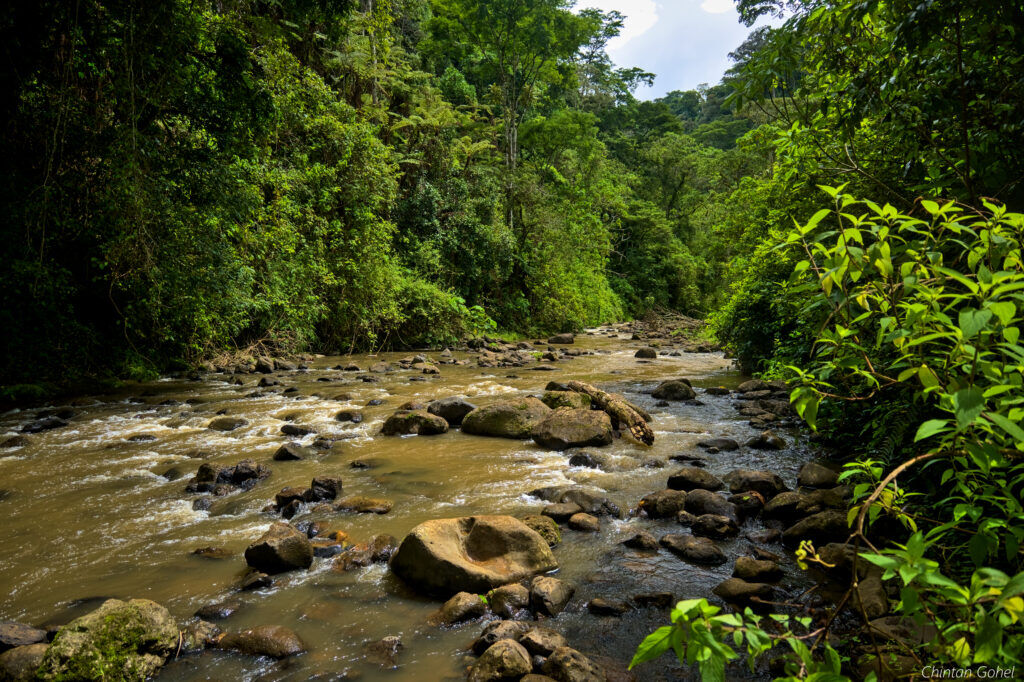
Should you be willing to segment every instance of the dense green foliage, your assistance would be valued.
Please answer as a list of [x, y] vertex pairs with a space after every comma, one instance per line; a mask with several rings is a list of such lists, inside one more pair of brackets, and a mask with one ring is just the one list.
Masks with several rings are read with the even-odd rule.
[[725, 252], [714, 237], [716, 192], [727, 194], [742, 176], [766, 167], [764, 150], [736, 148], [735, 138], [754, 124], [723, 104], [727, 87], [672, 94], [661, 102], [638, 102], [630, 91], [654, 74], [613, 67], [604, 49], [622, 26], [621, 14], [574, 9], [564, 0], [496, 2], [441, 0], [230, 2], [96, 2], [81, 6], [53, 1], [13, 6], [1, 22], [9, 57], [4, 69], [3, 180], [5, 267], [0, 277], [0, 321], [5, 329], [0, 384], [101, 375], [145, 375], [227, 349], [256, 346], [284, 352], [446, 343], [496, 326], [521, 333], [571, 330], [663, 306], [704, 313], [721, 297]]
[[[793, 381], [792, 404], [828, 446], [851, 460], [841, 479], [853, 488], [849, 535], [862, 560], [881, 568], [896, 600], [893, 611], [925, 634], [920, 642], [874, 643], [867, 652], [843, 640], [844, 663], [829, 647], [826, 635], [833, 621], [786, 630], [749, 612], [722, 615], [702, 600], [679, 604], [670, 625], [651, 635], [637, 652], [637, 664], [673, 647], [680, 659], [699, 664], [705, 679], [722, 679], [726, 662], [737, 655], [725, 640], [746, 644], [749, 662], [784, 641], [792, 651], [784, 679], [840, 680], [878, 674], [882, 679], [921, 673], [924, 667], [1020, 666], [1024, 601], [1023, 453], [1024, 449], [1024, 350], [1019, 338], [1024, 306], [1024, 157], [1024, 92], [1019, 75], [1024, 58], [1024, 9], [1019, 2], [881, 2], [740, 0], [741, 15], [749, 22], [767, 13], [789, 17], [780, 28], [758, 30], [736, 54], [740, 62], [727, 79], [733, 105], [761, 110], [775, 136], [770, 173], [739, 183], [734, 213], [748, 219], [747, 258], [738, 259], [732, 294], [712, 319], [717, 334], [746, 368]], [[821, 561], [812, 545], [799, 550], [808, 562]]]

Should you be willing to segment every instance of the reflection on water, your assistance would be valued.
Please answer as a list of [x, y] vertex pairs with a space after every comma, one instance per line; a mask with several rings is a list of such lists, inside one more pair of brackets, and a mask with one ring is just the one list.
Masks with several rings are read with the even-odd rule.
[[[317, 518], [361, 541], [383, 532], [401, 538], [417, 523], [432, 518], [473, 514], [537, 513], [544, 504], [526, 493], [543, 485], [575, 482], [600, 487], [624, 510], [634, 507], [643, 494], [664, 488], [672, 455], [693, 449], [695, 442], [709, 435], [746, 439], [753, 431], [737, 414], [730, 397], [698, 396], [705, 404], [658, 407], [646, 393], [661, 379], [686, 376], [697, 386], [734, 385], [741, 379], [719, 354], [688, 354], [641, 363], [632, 357], [637, 344], [600, 335], [577, 336], [577, 345], [595, 353], [557, 362], [558, 372], [476, 367], [474, 355], [454, 353], [470, 364], [441, 366], [442, 375], [416, 382], [423, 375], [407, 370], [377, 376], [379, 383], [362, 382], [356, 373], [328, 369], [353, 362], [365, 368], [406, 354], [320, 358], [306, 371], [275, 373], [279, 385], [257, 390], [261, 375], [242, 375], [243, 385], [233, 385], [227, 375], [211, 375], [206, 381], [162, 380], [80, 406], [67, 427], [30, 436], [27, 447], [0, 450], [0, 594], [0, 620], [60, 623], [92, 609], [103, 597], [144, 597], [164, 604], [183, 622], [200, 606], [233, 596], [244, 606], [221, 625], [230, 630], [264, 623], [292, 627], [309, 646], [310, 653], [278, 664], [213, 651], [172, 663], [160, 679], [344, 679], [346, 673], [391, 680], [461, 679], [472, 660], [463, 651], [481, 629], [477, 623], [446, 631], [425, 625], [437, 603], [407, 592], [381, 564], [340, 575], [329, 570], [331, 559], [318, 559], [310, 571], [281, 575], [270, 589], [238, 593], [235, 587], [246, 566], [241, 551], [277, 517], [259, 511], [285, 486], [307, 486], [314, 475], [343, 476], [345, 494], [387, 498], [395, 504], [388, 515], [301, 512], [293, 521]], [[652, 412], [658, 441], [649, 449], [621, 439], [603, 450], [605, 471], [568, 466], [568, 454], [543, 451], [532, 443], [468, 436], [455, 430], [437, 437], [386, 437], [377, 435], [384, 419], [402, 402], [462, 395], [478, 405], [513, 394], [539, 394], [549, 380], [581, 379], [625, 395]], [[678, 598], [709, 595], [711, 587], [729, 575], [732, 563], [713, 569], [693, 567], [664, 552], [643, 554], [617, 544], [640, 527], [657, 534], [680, 528], [673, 522], [631, 518], [619, 521], [604, 520], [600, 535], [563, 531], [563, 543], [554, 549], [562, 577], [578, 585], [569, 610], [547, 624], [563, 632], [573, 646], [603, 662], [624, 667], [640, 639], [667, 616], [654, 609], [632, 611], [620, 619], [589, 616], [584, 606], [591, 597], [624, 598], [643, 592], [670, 591]], [[184, 488], [203, 460], [230, 466], [247, 457], [270, 465], [274, 473], [249, 491], [237, 490], [215, 500], [208, 511], [195, 511]], [[710, 472], [721, 474], [739, 466], [773, 469], [793, 484], [802, 455], [794, 448], [770, 453], [743, 450], [708, 456]], [[365, 659], [364, 644], [391, 635], [402, 638], [397, 670], [385, 670]], [[290, 440], [309, 446], [320, 437], [337, 438], [329, 450], [312, 449], [303, 461], [270, 461], [276, 449]], [[38, 409], [0, 415], [0, 441], [17, 433], [38, 414]], [[247, 424], [232, 432], [212, 431], [206, 425], [220, 414], [244, 418]], [[235, 552], [221, 561], [192, 556], [193, 549], [214, 545]], [[644, 670], [645, 680], [679, 676], [666, 662]], [[310, 427], [315, 431], [298, 439], [283, 435], [280, 428], [287, 423]], [[338, 422], [333, 416], [343, 408], [363, 412], [362, 423]], [[749, 543], [741, 538], [723, 545], [730, 557], [748, 550]], [[651, 468], [651, 458], [668, 463], [668, 468]], [[350, 468], [356, 458], [370, 467]]]

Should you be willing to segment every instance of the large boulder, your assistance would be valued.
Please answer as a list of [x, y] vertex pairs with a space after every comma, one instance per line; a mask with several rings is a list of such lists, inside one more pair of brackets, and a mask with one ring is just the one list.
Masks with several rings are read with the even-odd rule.
[[566, 407], [576, 409], [589, 409], [591, 405], [592, 400], [590, 395], [573, 391], [561, 390], [547, 390], [543, 395], [541, 399], [547, 406], [554, 410], [562, 407]]
[[532, 608], [536, 613], [547, 616], [557, 616], [565, 607], [575, 592], [575, 587], [564, 581], [548, 576], [536, 576], [530, 584], [530, 603]]
[[760, 470], [737, 469], [726, 475], [723, 479], [729, 484], [731, 492], [736, 493], [755, 491], [759, 493], [767, 500], [788, 489], [781, 477], [773, 472]]
[[574, 343], [574, 335], [570, 333], [564, 333], [553, 336], [548, 339], [548, 343], [553, 344], [565, 345]]
[[531, 672], [532, 666], [531, 657], [524, 647], [512, 639], [503, 639], [496, 642], [485, 651], [471, 668], [468, 677], [469, 682], [501, 682], [507, 680], [517, 680]]
[[529, 438], [535, 428], [552, 410], [537, 398], [527, 397], [522, 399], [502, 400], [473, 410], [464, 417], [462, 424], [462, 431], [469, 434], [520, 439]]
[[555, 450], [563, 450], [575, 447], [585, 447], [609, 445], [613, 438], [612, 425], [609, 415], [602, 411], [564, 407], [554, 410], [535, 426], [532, 433], [533, 440], [543, 447]]
[[798, 545], [802, 540], [809, 540], [816, 545], [821, 545], [832, 542], [840, 542], [846, 539], [851, 531], [847, 522], [847, 515], [844, 511], [836, 509], [829, 509], [804, 518], [785, 530], [782, 537], [785, 544], [792, 546]]
[[646, 495], [641, 499], [639, 507], [650, 518], [672, 518], [685, 508], [687, 493], [679, 490], [668, 489]]
[[459, 397], [450, 397], [432, 401], [427, 406], [427, 411], [432, 414], [442, 418], [451, 426], [457, 426], [461, 424], [466, 415], [476, 409], [476, 406]]
[[40, 665], [48, 647], [44, 642], [16, 647], [0, 654], [0, 680], [12, 682], [28, 682], [37, 680], [36, 672]]
[[720, 565], [726, 562], [727, 558], [723, 551], [709, 538], [690, 535], [676, 534], [667, 534], [661, 538], [660, 543], [664, 547], [681, 558], [696, 564], [709, 565]]
[[306, 535], [288, 523], [280, 522], [274, 524], [256, 541], [245, 550], [245, 558], [249, 566], [268, 574], [274, 574], [302, 568], [307, 568], [312, 564], [313, 556], [312, 546]]
[[699, 489], [714, 491], [719, 490], [725, 486], [719, 478], [699, 467], [687, 466], [669, 476], [667, 488], [674, 490], [688, 491]]
[[448, 422], [441, 417], [421, 409], [414, 410], [400, 410], [391, 415], [382, 426], [381, 434], [386, 436], [399, 435], [436, 435], [446, 433], [449, 428]]
[[639, 349], [635, 352], [634, 357], [638, 359], [653, 359], [657, 357], [657, 350], [652, 347], [644, 347]]
[[302, 653], [307, 649], [299, 637], [291, 629], [281, 626], [265, 625], [248, 629], [238, 633], [230, 633], [221, 638], [218, 644], [219, 648], [234, 650], [253, 656], [264, 656], [281, 659]]
[[717, 493], [702, 489], [696, 489], [687, 493], [684, 510], [696, 516], [711, 514], [726, 516], [734, 519], [738, 518], [736, 506]]
[[557, 563], [545, 539], [522, 522], [510, 516], [476, 516], [470, 517], [429, 520], [418, 525], [405, 537], [391, 560], [391, 571], [412, 586], [431, 594], [449, 596], [461, 591], [484, 593], [493, 588], [522, 580], [557, 568]]
[[694, 535], [713, 538], [714, 539], [724, 539], [735, 536], [739, 533], [739, 528], [737, 524], [733, 519], [726, 516], [711, 514], [706, 514], [698, 517], [692, 522], [691, 531]]
[[661, 383], [651, 394], [655, 399], [674, 401], [691, 400], [696, 397], [695, 390], [687, 383], [680, 380], [669, 380]]
[[543, 674], [558, 682], [605, 682], [607, 677], [604, 671], [591, 660], [575, 649], [565, 646], [557, 649], [546, 659], [541, 668]]
[[806, 487], [817, 488], [830, 488], [836, 486], [838, 482], [838, 473], [832, 469], [816, 462], [808, 462], [801, 467], [798, 476], [798, 485]]
[[774, 595], [774, 588], [770, 585], [764, 583], [748, 582], [740, 578], [732, 577], [717, 585], [712, 591], [715, 595], [730, 603], [744, 605], [756, 604], [762, 600], [771, 600]]
[[85, 680], [101, 678], [115, 680], [144, 680], [153, 675], [176, 650], [179, 642], [179, 629], [167, 609], [152, 601], [140, 599], [125, 601], [112, 599], [103, 603], [98, 609], [75, 620], [60, 629], [43, 656], [39, 671], [43, 679]]

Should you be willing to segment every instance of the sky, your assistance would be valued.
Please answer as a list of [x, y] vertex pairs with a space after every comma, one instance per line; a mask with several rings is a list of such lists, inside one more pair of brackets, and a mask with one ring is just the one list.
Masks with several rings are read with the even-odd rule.
[[751, 29], [739, 23], [738, 16], [733, 0], [577, 0], [577, 8], [595, 7], [604, 11], [617, 10], [626, 16], [624, 27], [620, 35], [609, 44], [608, 53], [618, 67], [639, 67], [658, 75], [652, 88], [643, 87], [634, 94], [640, 99], [653, 99], [673, 90], [690, 90], [702, 83], [716, 85], [731, 64], [727, 55], [743, 42]]

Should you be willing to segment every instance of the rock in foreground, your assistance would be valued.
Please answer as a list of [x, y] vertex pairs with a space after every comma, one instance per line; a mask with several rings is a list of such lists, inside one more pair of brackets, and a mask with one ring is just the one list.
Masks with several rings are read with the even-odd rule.
[[391, 571], [412, 586], [431, 594], [449, 596], [461, 591], [480, 593], [557, 568], [557, 563], [546, 541], [536, 532], [517, 519], [509, 516], [476, 516], [470, 517], [431, 520], [418, 525], [405, 537], [391, 561]]
[[575, 409], [567, 407], [561, 407], [551, 412], [533, 429], [532, 437], [535, 442], [543, 447], [554, 450], [564, 450], [576, 447], [604, 446], [611, 444], [613, 437], [611, 420], [606, 412], [586, 409]]

